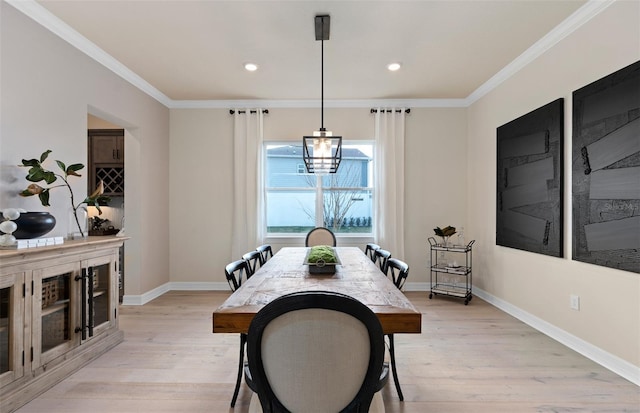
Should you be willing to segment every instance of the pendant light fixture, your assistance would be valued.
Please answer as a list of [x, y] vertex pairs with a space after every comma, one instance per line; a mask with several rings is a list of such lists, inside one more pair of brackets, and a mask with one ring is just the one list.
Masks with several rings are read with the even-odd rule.
[[321, 40], [321, 126], [319, 130], [313, 132], [313, 136], [303, 136], [303, 157], [307, 172], [322, 175], [330, 173], [336, 173], [340, 164], [342, 155], [342, 136], [332, 136], [332, 131], [327, 131], [324, 126], [324, 40], [329, 40], [330, 26], [330, 16], [326, 15], [315, 16], [315, 31], [316, 41]]

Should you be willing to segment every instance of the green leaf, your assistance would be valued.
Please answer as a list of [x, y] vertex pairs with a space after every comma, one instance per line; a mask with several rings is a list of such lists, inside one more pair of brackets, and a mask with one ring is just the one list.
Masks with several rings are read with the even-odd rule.
[[70, 171], [68, 170], [76, 171], [80, 170], [84, 168], [84, 165], [79, 163], [75, 164], [69, 165], [67, 169], [65, 170]]
[[26, 178], [29, 181], [34, 182], [38, 182], [45, 179], [45, 171], [41, 168], [32, 168]]
[[28, 190], [25, 189], [19, 193], [20, 196], [25, 197], [33, 196], [34, 194]]
[[40, 160], [40, 163], [42, 163], [47, 159], [48, 155], [53, 151], [50, 150], [48, 150], [44, 152], [41, 154]]
[[69, 176], [74, 176], [81, 177], [81, 175], [75, 172], [84, 168], [84, 165], [80, 164], [71, 164], [66, 170], [66, 174]]
[[61, 170], [64, 171], [66, 171], [66, 167], [64, 163], [58, 160], [56, 160], [56, 162]]
[[50, 206], [49, 201], [49, 190], [47, 189], [46, 188], [43, 192], [38, 195], [42, 205], [45, 206]]
[[32, 175], [39, 171], [43, 171], [43, 169], [42, 167], [38, 165], [39, 166], [33, 166], [33, 167], [29, 169], [28, 174], [31, 175]]
[[107, 206], [109, 201], [112, 199], [108, 196], [100, 195], [96, 197], [88, 197], [81, 203], [85, 203], [89, 206], [95, 206], [100, 216], [102, 213], [100, 206]]
[[22, 159], [22, 166], [40, 167], [40, 162], [36, 159], [29, 159], [31, 160]]
[[44, 171], [44, 179], [47, 184], [50, 184], [56, 181], [57, 178], [53, 172], [48, 171]]

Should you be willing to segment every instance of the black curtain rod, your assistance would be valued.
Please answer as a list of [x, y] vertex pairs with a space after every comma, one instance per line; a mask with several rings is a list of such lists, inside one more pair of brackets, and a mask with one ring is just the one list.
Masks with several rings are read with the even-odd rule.
[[[267, 114], [269, 113], [268, 109], [263, 109], [262, 112], [263, 114]], [[230, 108], [229, 113], [233, 115], [235, 112], [235, 110]], [[250, 113], [253, 114], [257, 113], [257, 111], [255, 110], [250, 110]], [[238, 113], [241, 114], [243, 114], [247, 112], [245, 111], [239, 110]]]
[[[393, 111], [390, 109], [381, 109], [380, 111], [382, 112], [390, 113]], [[370, 108], [370, 113], [377, 113], [378, 111], [378, 109], [376, 109], [372, 108], [371, 110]], [[411, 110], [412, 109], [409, 108], [405, 109], [405, 113], [409, 114]], [[397, 113], [401, 113], [402, 109], [398, 109], [394, 111]]]

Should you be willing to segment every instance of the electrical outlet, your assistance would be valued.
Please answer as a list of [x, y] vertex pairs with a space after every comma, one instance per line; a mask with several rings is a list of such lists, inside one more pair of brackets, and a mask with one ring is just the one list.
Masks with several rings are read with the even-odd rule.
[[574, 294], [570, 295], [570, 308], [576, 310], [580, 311], [580, 297], [577, 295], [572, 295]]

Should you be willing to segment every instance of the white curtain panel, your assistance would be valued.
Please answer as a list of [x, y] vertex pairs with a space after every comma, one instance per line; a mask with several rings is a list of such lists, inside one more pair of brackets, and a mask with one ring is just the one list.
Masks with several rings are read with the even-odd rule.
[[256, 248], [263, 240], [263, 220], [262, 216], [264, 197], [262, 173], [263, 129], [263, 112], [261, 108], [253, 109], [248, 109], [235, 110], [234, 117], [234, 153], [233, 176], [234, 188], [232, 246], [231, 251], [233, 260], [239, 259], [243, 254]]
[[376, 243], [391, 252], [394, 257], [404, 258], [404, 172], [405, 108], [378, 108], [375, 117], [375, 171], [376, 193], [374, 210], [376, 234], [375, 235]]

